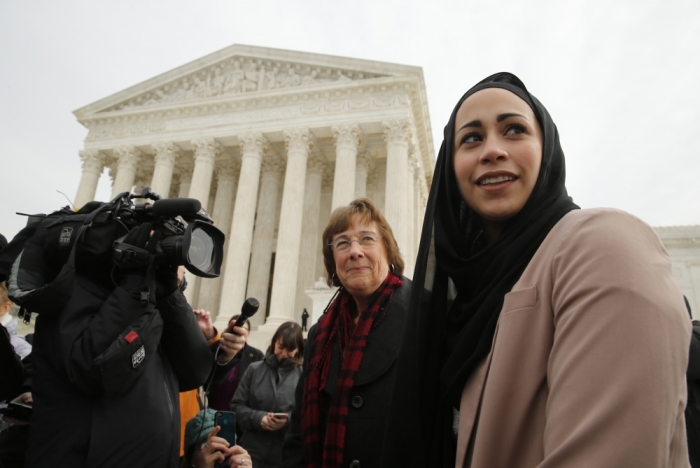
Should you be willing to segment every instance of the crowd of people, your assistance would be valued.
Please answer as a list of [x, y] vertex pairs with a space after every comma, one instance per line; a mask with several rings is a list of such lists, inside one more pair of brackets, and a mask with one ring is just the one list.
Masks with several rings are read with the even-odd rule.
[[[355, 468], [412, 466], [492, 468], [561, 467], [700, 467], [700, 321], [693, 330], [689, 308], [673, 279], [669, 257], [654, 230], [631, 214], [611, 209], [580, 209], [566, 191], [564, 154], [552, 116], [515, 75], [498, 72], [470, 88], [457, 103], [447, 124], [436, 164], [412, 280], [404, 276], [404, 259], [388, 222], [371, 200], [361, 198], [333, 211], [320, 241], [327, 283], [338, 290], [305, 338], [307, 321], [281, 323], [264, 353], [247, 344], [251, 325], [234, 326], [239, 316], [232, 317], [226, 330], [215, 330], [209, 311], [191, 309], [183, 294], [182, 268], [164, 264], [155, 269], [117, 265], [105, 279], [75, 274], [59, 312], [39, 314], [31, 344], [16, 334], [16, 319], [7, 316], [13, 294], [20, 294], [17, 267], [0, 278], [0, 304], [2, 367], [1, 401], [9, 402], [0, 439], [0, 467], [78, 466]], [[131, 229], [122, 242], [146, 252], [154, 251], [149, 225]], [[155, 282], [155, 299], [144, 294], [144, 277]], [[22, 407], [33, 411], [25, 426], [20, 419]]]

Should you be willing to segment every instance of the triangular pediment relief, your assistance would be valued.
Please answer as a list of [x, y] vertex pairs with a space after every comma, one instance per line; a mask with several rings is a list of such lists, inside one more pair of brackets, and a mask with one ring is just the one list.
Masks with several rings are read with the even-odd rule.
[[370, 79], [388, 76], [393, 73], [382, 73], [362, 71], [348, 67], [328, 66], [252, 56], [234, 55], [186, 74], [175, 77], [168, 81], [158, 80], [162, 84], [122, 100], [99, 110], [98, 112], [110, 112], [178, 103], [184, 103], [224, 96], [252, 93], [276, 89], [307, 87], [328, 83], [336, 83]]

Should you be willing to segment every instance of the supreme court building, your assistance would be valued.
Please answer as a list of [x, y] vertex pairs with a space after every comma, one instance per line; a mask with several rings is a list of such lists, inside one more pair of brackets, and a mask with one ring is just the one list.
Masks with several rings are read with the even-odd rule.
[[315, 322], [333, 291], [318, 281], [324, 272], [321, 251], [321, 234], [333, 209], [359, 197], [369, 197], [379, 206], [391, 225], [406, 263], [406, 276], [411, 277], [435, 159], [424, 79], [419, 67], [235, 44], [88, 105], [74, 112], [79, 122], [89, 130], [81, 155], [82, 175], [75, 202], [76, 208], [93, 199], [101, 172], [107, 167], [112, 181], [112, 195], [149, 186], [164, 197], [189, 197], [199, 199], [227, 237], [222, 277], [205, 281], [189, 275], [188, 299], [194, 308], [209, 309], [216, 317], [220, 331], [230, 316], [239, 311], [246, 297], [256, 297], [262, 306], [250, 323], [266, 336], [287, 320], [299, 321], [304, 307], [312, 314], [310, 325]]

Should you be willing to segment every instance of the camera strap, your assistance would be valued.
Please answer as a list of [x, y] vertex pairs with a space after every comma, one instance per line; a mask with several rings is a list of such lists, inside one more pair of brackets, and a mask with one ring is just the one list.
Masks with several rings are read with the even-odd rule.
[[146, 272], [145, 282], [142, 288], [141, 297], [141, 303], [145, 306], [149, 304], [155, 308], [156, 294], [155, 265], [155, 255], [149, 255], [147, 273]]

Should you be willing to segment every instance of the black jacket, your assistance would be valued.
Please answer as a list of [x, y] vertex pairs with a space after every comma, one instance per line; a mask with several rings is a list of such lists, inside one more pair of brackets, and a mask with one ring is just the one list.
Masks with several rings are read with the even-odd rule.
[[[393, 293], [389, 307], [377, 327], [370, 331], [360, 367], [355, 377], [353, 388], [349, 396], [342, 467], [362, 468], [379, 467], [382, 444], [387, 421], [389, 404], [396, 370], [396, 363], [407, 316], [408, 302], [412, 282], [404, 277], [400, 277], [404, 285]], [[302, 456], [301, 413], [301, 405], [304, 383], [308, 367], [306, 366], [295, 391], [295, 406], [293, 411], [289, 430], [285, 436], [283, 450], [284, 467], [297, 468], [307, 466]], [[328, 414], [336, 388], [341, 366], [339, 345], [336, 340], [333, 346], [325, 398], [320, 398], [326, 405], [324, 414]], [[310, 349], [317, 329], [315, 324], [308, 335], [304, 358], [305, 363], [311, 362]]]
[[9, 334], [5, 327], [0, 324], [0, 376], [3, 376], [0, 380], [0, 401], [11, 400], [19, 394], [25, 377], [25, 373], [19, 357], [15, 352], [11, 343]]
[[[30, 440], [26, 467], [62, 466], [69, 467], [122, 467], [126, 466], [177, 467], [179, 455], [179, 415], [178, 392], [193, 389], [204, 383], [213, 367], [213, 358], [189, 305], [179, 290], [157, 303], [157, 310], [150, 311], [156, 339], [151, 348], [145, 344], [145, 354], [128, 354], [125, 366], [115, 364], [100, 370], [96, 363], [109, 347], [124, 341], [123, 333], [149, 313], [139, 300], [140, 284], [136, 282], [110, 290], [81, 276], [76, 276], [71, 299], [57, 314], [41, 314], [37, 318], [33, 352], [34, 374], [33, 390], [34, 412], [30, 425]], [[126, 374], [129, 384], [115, 392], [110, 389], [110, 369], [140, 373]]]

